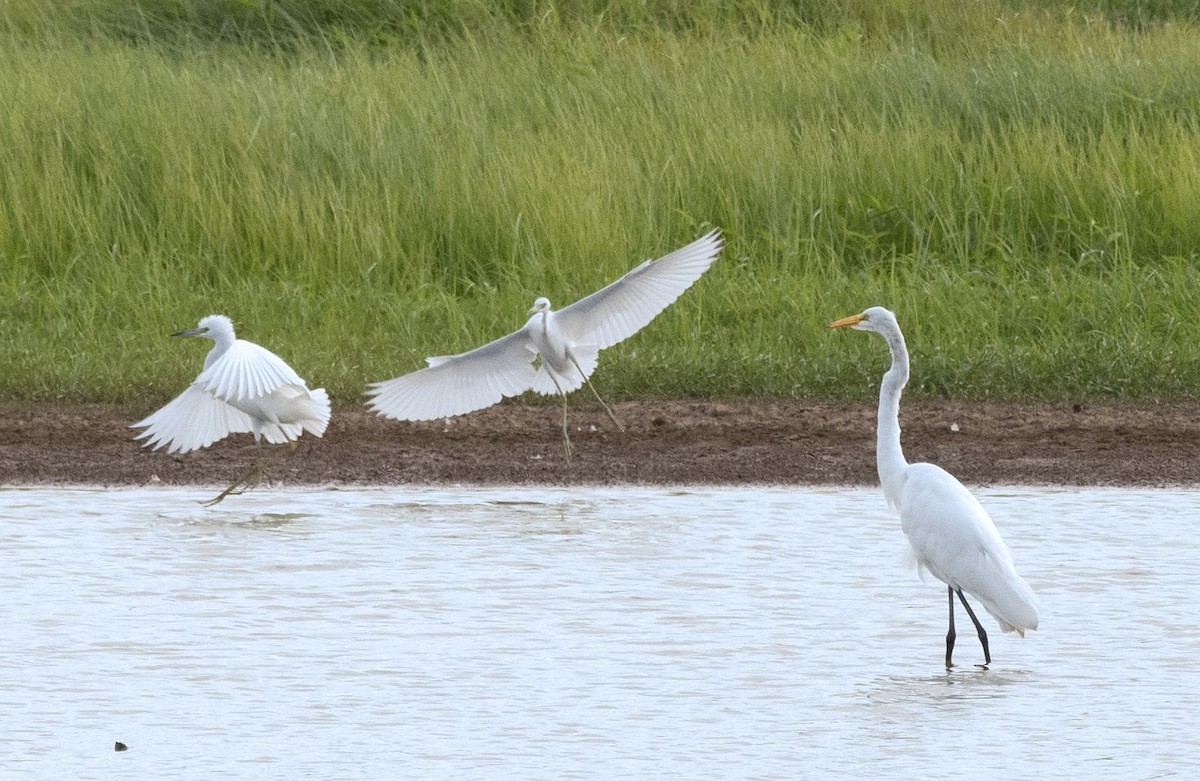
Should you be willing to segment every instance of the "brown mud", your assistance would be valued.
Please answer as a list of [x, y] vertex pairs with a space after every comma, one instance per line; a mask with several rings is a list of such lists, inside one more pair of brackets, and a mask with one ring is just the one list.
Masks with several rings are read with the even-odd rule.
[[[297, 447], [270, 447], [269, 483], [320, 485], [487, 484], [694, 485], [761, 484], [874, 485], [874, 405], [823, 401], [683, 401], [624, 402], [614, 407], [626, 430], [620, 433], [598, 406], [572, 405], [569, 419], [575, 451], [570, 463], [563, 456], [560, 406], [508, 403], [448, 421], [409, 423], [384, 420], [364, 410], [336, 411], [324, 439], [305, 436]], [[1008, 404], [906, 401], [900, 415], [908, 460], [937, 462], [969, 485], [995, 484], [1167, 486], [1200, 484], [1200, 403], [1142, 404]], [[153, 410], [98, 405], [0, 404], [0, 484], [227, 484], [248, 469], [256, 454], [249, 434], [236, 435], [198, 452], [173, 456], [140, 448], [127, 425]]]

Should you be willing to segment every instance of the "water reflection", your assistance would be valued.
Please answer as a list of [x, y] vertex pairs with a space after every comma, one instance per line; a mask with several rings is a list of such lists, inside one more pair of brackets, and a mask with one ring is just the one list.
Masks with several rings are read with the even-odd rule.
[[962, 665], [954, 670], [930, 675], [912, 676], [888, 676], [875, 680], [864, 693], [868, 699], [878, 704], [949, 702], [993, 699], [1005, 696], [1012, 685], [1031, 685], [1036, 674], [1029, 670], [1001, 670]]
[[16, 777], [486, 777], [490, 778], [921, 777], [1000, 776], [1135, 778], [1187, 775], [1200, 761], [1191, 727], [1197, 703], [1200, 583], [1192, 539], [1200, 492], [1002, 489], [980, 492], [1045, 608], [1042, 629], [1023, 640], [994, 631], [992, 669], [944, 668], [944, 590], [904, 569], [899, 527], [876, 490], [418, 489], [255, 492], [210, 509], [198, 506], [212, 491], [13, 489], [0, 491], [0, 573], [6, 632], [0, 663], [0, 712], [7, 714], [0, 763]]
[[[303, 513], [272, 513], [268, 512], [245, 516], [224, 517], [200, 514], [184, 519], [180, 522], [194, 526], [221, 528], [228, 527], [244, 530], [279, 530], [314, 516]], [[159, 514], [159, 519], [163, 521], [181, 521], [168, 515]]]

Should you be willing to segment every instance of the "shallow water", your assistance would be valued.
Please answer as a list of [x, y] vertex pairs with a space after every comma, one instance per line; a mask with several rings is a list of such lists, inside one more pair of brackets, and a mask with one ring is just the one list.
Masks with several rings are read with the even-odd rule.
[[1196, 778], [1200, 757], [1195, 718], [1200, 700], [1200, 571], [1194, 554], [1199, 491], [1002, 489], [979, 491], [1044, 606], [1041, 629], [1021, 640], [988, 624], [994, 663], [981, 671], [979, 645], [961, 614], [955, 670], [943, 669], [945, 588], [904, 568], [904, 538], [877, 489], [398, 489], [256, 491], [208, 510], [197, 503], [214, 492], [174, 489], [37, 489], [0, 490], [0, 575], [5, 631], [0, 646], [0, 776], [28, 778], [681, 778], [997, 778]]

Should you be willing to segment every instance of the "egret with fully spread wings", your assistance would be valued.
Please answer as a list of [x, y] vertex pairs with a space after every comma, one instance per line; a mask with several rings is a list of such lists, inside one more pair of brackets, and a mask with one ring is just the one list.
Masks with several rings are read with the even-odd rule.
[[229, 495], [239, 493], [259, 482], [263, 472], [262, 438], [275, 444], [294, 441], [305, 431], [321, 438], [330, 418], [330, 402], [324, 389], [309, 390], [305, 383], [287, 363], [270, 351], [254, 343], [236, 338], [231, 320], [223, 315], [210, 315], [201, 320], [196, 328], [176, 332], [172, 336], [199, 336], [216, 342], [205, 358], [203, 371], [186, 390], [162, 408], [130, 427], [146, 429], [135, 438], [155, 450], [165, 447], [168, 453], [184, 453], [208, 446], [232, 433], [252, 432], [258, 451], [256, 463], [245, 476], [208, 503], [215, 504]]
[[599, 351], [622, 341], [638, 332], [696, 281], [715, 262], [723, 242], [716, 229], [693, 242], [656, 260], [647, 260], [607, 286], [555, 312], [546, 298], [538, 297], [529, 311], [530, 318], [522, 328], [476, 349], [456, 355], [429, 357], [427, 368], [370, 385], [368, 407], [385, 417], [403, 420], [428, 420], [459, 415], [482, 409], [529, 390], [548, 395], [558, 393], [563, 399], [563, 441], [568, 460], [572, 452], [567, 426], [567, 394], [586, 383], [618, 428], [624, 429], [588, 380], [597, 365]]
[[830, 328], [849, 327], [882, 335], [891, 353], [891, 366], [882, 379], [877, 422], [877, 469], [888, 504], [900, 514], [901, 524], [919, 568], [926, 569], [948, 586], [949, 614], [945, 664], [950, 669], [955, 639], [954, 616], [956, 595], [974, 624], [983, 649], [985, 666], [991, 662], [987, 635], [963, 593], [972, 595], [998, 622], [1003, 632], [1015, 631], [1023, 637], [1026, 630], [1036, 629], [1039, 621], [1038, 603], [1031, 589], [1016, 571], [1010, 552], [985, 509], [959, 481], [940, 467], [926, 463], [908, 464], [900, 443], [899, 406], [901, 393], [909, 377], [909, 359], [905, 341], [893, 312], [878, 306], [831, 323]]

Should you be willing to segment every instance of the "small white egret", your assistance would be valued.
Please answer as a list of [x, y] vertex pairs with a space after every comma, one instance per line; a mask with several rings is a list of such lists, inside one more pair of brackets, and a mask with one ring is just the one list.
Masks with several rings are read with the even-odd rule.
[[641, 330], [697, 280], [717, 258], [723, 242], [716, 229], [693, 242], [656, 260], [647, 260], [607, 286], [555, 312], [547, 298], [538, 297], [529, 311], [531, 317], [521, 329], [462, 354], [427, 358], [428, 367], [369, 386], [367, 407], [388, 418], [404, 420], [428, 420], [470, 413], [529, 390], [546, 395], [558, 393], [563, 399], [563, 441], [568, 461], [572, 452], [567, 426], [567, 394], [586, 383], [618, 428], [625, 430], [588, 380], [597, 365], [599, 351], [622, 341]]
[[926, 569], [948, 586], [949, 616], [945, 661], [949, 669], [955, 640], [954, 601], [956, 594], [976, 628], [984, 652], [984, 667], [991, 663], [987, 635], [963, 593], [974, 596], [998, 622], [1003, 632], [1015, 631], [1023, 637], [1025, 630], [1037, 629], [1039, 621], [1037, 602], [1031, 589], [1016, 571], [1010, 552], [984, 508], [956, 478], [935, 464], [906, 462], [900, 443], [899, 406], [901, 393], [909, 378], [909, 360], [904, 338], [892, 311], [874, 306], [861, 313], [832, 322], [830, 328], [848, 327], [880, 334], [888, 344], [892, 364], [882, 379], [877, 422], [877, 467], [884, 493], [891, 508], [899, 512], [902, 527], [919, 568]]
[[145, 439], [144, 445], [156, 450], [165, 446], [168, 453], [184, 453], [208, 446], [232, 433], [252, 432], [258, 451], [257, 461], [247, 474], [207, 504], [216, 504], [229, 495], [241, 493], [261, 480], [263, 469], [262, 437], [275, 444], [294, 441], [305, 431], [321, 438], [330, 419], [330, 402], [324, 389], [309, 390], [293, 369], [277, 355], [254, 343], [236, 338], [231, 320], [223, 315], [210, 315], [200, 320], [196, 328], [178, 331], [172, 336], [198, 336], [213, 340], [215, 344], [205, 358], [203, 370], [188, 388], [165, 406], [130, 427], [146, 429], [135, 439]]

